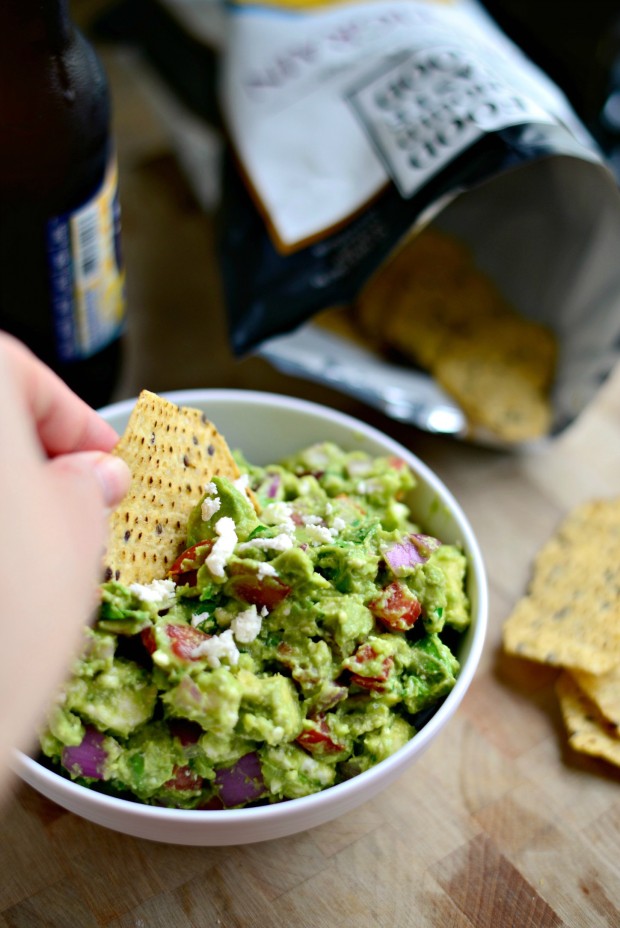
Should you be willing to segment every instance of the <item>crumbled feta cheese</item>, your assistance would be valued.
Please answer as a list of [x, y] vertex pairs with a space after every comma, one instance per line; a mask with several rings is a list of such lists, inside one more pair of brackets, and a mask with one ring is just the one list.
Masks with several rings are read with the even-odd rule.
[[293, 509], [291, 505], [281, 501], [276, 501], [265, 506], [261, 512], [261, 519], [265, 524], [270, 525], [277, 526], [281, 532], [292, 533], [295, 529], [295, 524], [292, 517]]
[[161, 608], [167, 607], [173, 604], [175, 599], [175, 582], [169, 579], [156, 579], [147, 584], [133, 583], [129, 586], [129, 591], [133, 593], [144, 603], [150, 603], [159, 604]]
[[332, 523], [332, 531], [336, 533], [336, 534], [345, 529], [347, 525], [346, 521], [340, 517], [336, 516]]
[[193, 613], [191, 616], [191, 624], [195, 627], [208, 618], [208, 613]]
[[278, 573], [275, 567], [271, 564], [267, 562], [260, 562], [257, 568], [257, 578], [260, 580], [267, 576], [278, 576]]
[[241, 551], [251, 548], [268, 549], [279, 551], [284, 551], [290, 549], [294, 543], [290, 535], [286, 533], [282, 533], [272, 538], [265, 538], [259, 537], [255, 538], [250, 541], [240, 544], [238, 550]]
[[171, 660], [168, 654], [161, 650], [156, 650], [152, 655], [153, 662], [158, 666], [162, 668], [166, 668], [171, 664]]
[[323, 523], [323, 519], [320, 515], [312, 514], [307, 514], [302, 517], [303, 524], [307, 526], [308, 525], [318, 525]]
[[206, 496], [203, 501], [201, 507], [201, 517], [204, 522], [209, 521], [214, 514], [221, 508], [221, 501], [219, 496]]
[[266, 617], [269, 613], [269, 611], [266, 605], [263, 605], [260, 612], [261, 617]]
[[255, 640], [260, 632], [262, 624], [262, 618], [258, 613], [255, 605], [253, 604], [243, 611], [238, 613], [232, 620], [231, 627], [233, 634], [237, 641], [244, 643], [249, 643]]
[[307, 449], [304, 454], [305, 462], [312, 470], [320, 471], [325, 469], [329, 462], [329, 457], [324, 448], [320, 444]]
[[215, 531], [218, 536], [209, 555], [206, 558], [205, 563], [213, 576], [220, 577], [224, 577], [224, 570], [228, 561], [234, 550], [237, 543], [237, 537], [235, 524], [233, 519], [225, 516], [219, 519], [215, 525]]
[[370, 495], [374, 493], [383, 493], [384, 487], [380, 479], [372, 479], [372, 478], [366, 481], [359, 481], [355, 491], [361, 495]]
[[372, 460], [366, 459], [358, 459], [354, 458], [349, 460], [346, 466], [347, 471], [350, 477], [352, 478], [365, 476], [372, 470], [373, 464]]
[[242, 474], [233, 482], [233, 486], [238, 490], [244, 494], [248, 488], [249, 484], [249, 474]]
[[326, 525], [311, 525], [306, 526], [307, 535], [311, 543], [316, 545], [324, 543], [329, 543], [334, 539], [331, 531]]
[[207, 662], [213, 670], [221, 666], [221, 659], [226, 658], [231, 665], [237, 665], [239, 658], [239, 651], [233, 639], [232, 629], [228, 629], [219, 635], [210, 637], [193, 649], [191, 653], [192, 658], [206, 657]]

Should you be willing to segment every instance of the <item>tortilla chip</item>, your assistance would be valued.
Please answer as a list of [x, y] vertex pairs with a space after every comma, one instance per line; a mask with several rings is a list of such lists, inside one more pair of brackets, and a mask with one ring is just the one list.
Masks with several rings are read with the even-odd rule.
[[620, 658], [620, 635], [617, 629], [609, 629], [599, 616], [585, 613], [580, 602], [569, 602], [570, 590], [566, 596], [560, 596], [554, 604], [550, 596], [546, 603], [527, 597], [518, 604], [504, 625], [503, 634], [504, 648], [509, 653], [553, 666], [575, 668], [598, 674], [609, 672]]
[[567, 729], [569, 743], [574, 750], [604, 759], [620, 767], [620, 740], [616, 727], [607, 721], [579, 687], [569, 673], [564, 673], [558, 678], [556, 689], [565, 725]]
[[617, 665], [607, 672], [602, 674], [595, 674], [579, 670], [572, 670], [571, 674], [581, 690], [598, 709], [608, 722], [616, 727], [620, 727], [620, 665]]
[[551, 408], [547, 397], [534, 385], [528, 371], [511, 362], [507, 354], [503, 354], [500, 349], [487, 349], [483, 341], [477, 342], [471, 339], [467, 342], [445, 346], [434, 366], [434, 373], [438, 383], [458, 402], [472, 426], [489, 430], [492, 434], [509, 443], [518, 443], [536, 440], [547, 434], [551, 424]]
[[462, 408], [472, 427], [488, 431], [506, 443], [518, 443], [535, 440], [548, 433], [551, 427], [552, 413], [549, 392], [554, 377], [557, 357], [557, 338], [548, 328], [524, 316], [508, 303], [489, 276], [476, 266], [473, 255], [464, 243], [435, 229], [427, 229], [412, 238], [384, 265], [373, 275], [358, 297], [354, 309], [358, 324], [379, 350], [394, 349], [430, 373]]
[[133, 410], [125, 432], [115, 449], [115, 453], [125, 460], [133, 474], [129, 492], [111, 516], [109, 542], [104, 558], [104, 578], [118, 580], [125, 584], [136, 582], [147, 583], [154, 579], [163, 578], [179, 553], [184, 548], [189, 515], [203, 494], [208, 483], [217, 475], [236, 479], [240, 472], [223, 437], [201, 411], [178, 406], [148, 391], [142, 391]]
[[537, 661], [597, 675], [607, 674], [620, 666], [620, 498], [585, 503], [570, 513], [536, 558], [528, 595], [519, 602], [505, 623], [503, 631], [504, 647], [508, 652]]

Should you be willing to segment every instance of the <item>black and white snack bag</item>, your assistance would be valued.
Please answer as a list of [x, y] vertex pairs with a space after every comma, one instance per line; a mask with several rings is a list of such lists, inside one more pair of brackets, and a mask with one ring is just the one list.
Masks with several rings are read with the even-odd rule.
[[472, 437], [460, 407], [425, 372], [386, 360], [311, 323], [320, 310], [350, 303], [371, 276], [412, 232], [431, 223], [468, 243], [479, 266], [523, 315], [548, 325], [558, 336], [560, 351], [553, 396], [552, 433], [557, 434], [576, 418], [614, 367], [620, 347], [620, 192], [603, 156], [557, 86], [516, 47], [474, 1], [385, 0], [297, 10], [251, 6], [230, 6], [226, 43], [222, 53], [220, 99], [230, 143], [220, 206], [220, 250], [232, 348], [238, 356], [257, 351], [285, 372], [323, 382], [358, 397], [398, 419], [432, 431]]

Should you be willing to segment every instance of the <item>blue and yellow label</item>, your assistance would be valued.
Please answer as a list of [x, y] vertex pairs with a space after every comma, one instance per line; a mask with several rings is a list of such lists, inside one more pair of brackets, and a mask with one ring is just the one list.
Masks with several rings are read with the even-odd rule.
[[85, 359], [96, 353], [117, 337], [122, 329], [125, 315], [125, 278], [120, 245], [120, 211], [116, 162], [112, 160], [101, 186], [89, 200], [74, 211], [52, 218], [47, 224], [47, 244], [52, 310], [58, 355], [62, 362]]

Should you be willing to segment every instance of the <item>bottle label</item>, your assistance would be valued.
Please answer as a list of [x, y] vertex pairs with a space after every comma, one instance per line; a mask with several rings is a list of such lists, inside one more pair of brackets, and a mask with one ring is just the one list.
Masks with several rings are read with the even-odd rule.
[[116, 160], [112, 159], [101, 185], [85, 203], [75, 210], [52, 218], [47, 225], [47, 246], [52, 310], [58, 358], [63, 361], [83, 360], [98, 352], [119, 335], [123, 326], [125, 311], [125, 279], [120, 247], [120, 212]]

